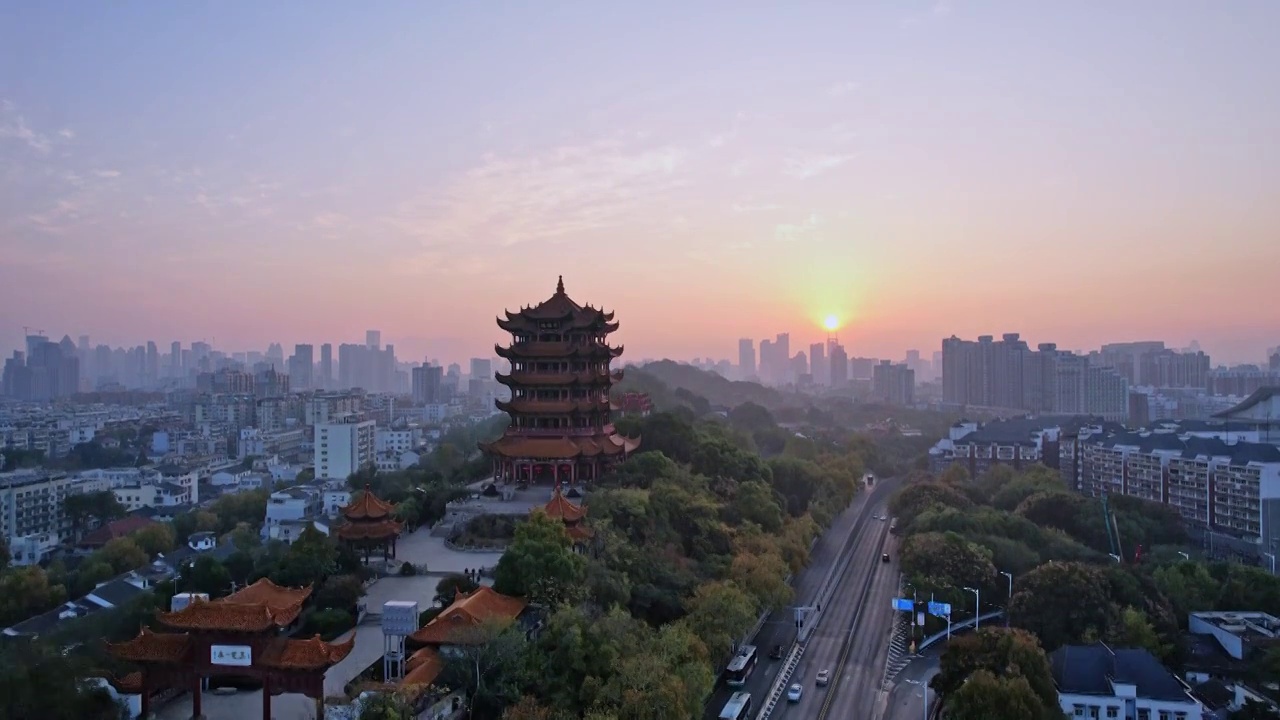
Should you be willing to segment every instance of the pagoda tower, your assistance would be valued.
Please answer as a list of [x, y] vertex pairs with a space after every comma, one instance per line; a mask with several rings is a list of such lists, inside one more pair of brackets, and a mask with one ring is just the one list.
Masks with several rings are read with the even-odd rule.
[[364, 557], [365, 564], [369, 561], [371, 550], [381, 548], [384, 560], [395, 558], [397, 540], [404, 526], [394, 518], [395, 508], [392, 504], [379, 498], [372, 491], [367, 483], [365, 488], [353, 502], [340, 510], [345, 522], [337, 527], [336, 534], [340, 542], [350, 546]]
[[479, 446], [492, 459], [494, 478], [505, 483], [546, 481], [556, 485], [593, 480], [637, 449], [640, 440], [618, 436], [611, 420], [610, 388], [622, 379], [622, 371], [611, 371], [610, 362], [621, 355], [624, 348], [607, 345], [607, 336], [619, 328], [613, 313], [574, 302], [566, 293], [562, 276], [549, 300], [496, 320], [499, 327], [513, 336], [510, 346], [495, 346], [497, 354], [511, 362], [511, 374], [495, 373], [496, 380], [512, 389], [510, 402], [496, 401], [496, 408], [509, 414], [512, 422], [499, 440]]

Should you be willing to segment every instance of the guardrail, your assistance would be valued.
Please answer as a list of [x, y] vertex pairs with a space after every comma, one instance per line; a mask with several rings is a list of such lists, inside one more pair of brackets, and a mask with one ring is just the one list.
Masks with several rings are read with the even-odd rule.
[[780, 701], [787, 688], [789, 679], [794, 672], [804, 654], [805, 646], [797, 643], [793, 645], [791, 651], [786, 658], [784, 665], [778, 675], [778, 679], [771, 690], [768, 698], [761, 708], [760, 712], [757, 716], [757, 720], [763, 720], [767, 719]]
[[950, 634], [954, 634], [958, 631], [972, 627], [975, 623], [975, 621], [979, 622], [1001, 617], [1005, 614], [1003, 610], [995, 610], [979, 616], [976, 618], [971, 617], [958, 623], [953, 623], [949, 632], [944, 630], [927, 637], [920, 642], [917, 646], [917, 653], [922, 652], [924, 649], [940, 640], [945, 638]]

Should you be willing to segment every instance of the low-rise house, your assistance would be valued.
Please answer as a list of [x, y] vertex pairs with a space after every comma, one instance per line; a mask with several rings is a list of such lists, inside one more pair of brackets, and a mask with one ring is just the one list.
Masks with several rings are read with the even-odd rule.
[[86, 534], [78, 544], [79, 549], [94, 550], [102, 547], [112, 540], [128, 536], [158, 522], [151, 518], [139, 515], [130, 515], [106, 523]]
[[1058, 691], [1060, 707], [1069, 718], [1124, 720], [1203, 720], [1203, 706], [1192, 694], [1189, 687], [1165, 667], [1146, 649], [1114, 648], [1102, 643], [1091, 645], [1062, 646], [1049, 655], [1053, 676]]

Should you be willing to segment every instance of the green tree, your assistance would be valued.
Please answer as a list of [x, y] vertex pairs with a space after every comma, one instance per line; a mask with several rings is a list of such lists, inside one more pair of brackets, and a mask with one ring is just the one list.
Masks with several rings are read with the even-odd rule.
[[909, 536], [902, 545], [899, 554], [902, 570], [918, 590], [933, 592], [955, 604], [964, 602], [964, 587], [974, 587], [983, 591], [991, 599], [996, 597], [996, 581], [998, 573], [991, 561], [989, 551], [967, 540], [958, 534], [950, 533], [925, 533]]
[[1119, 618], [1119, 611], [1110, 595], [1110, 584], [1104, 569], [1080, 563], [1055, 563], [1043, 565], [1019, 578], [1009, 608], [1009, 618], [1013, 625], [1030, 631], [1040, 638], [1046, 648], [1055, 649], [1061, 645], [1079, 642], [1083, 639], [1104, 637]]
[[727, 657], [736, 643], [754, 624], [758, 616], [754, 599], [731, 582], [718, 581], [704, 584], [698, 587], [694, 594], [686, 603], [688, 614], [683, 620], [704, 645], [712, 658], [717, 659]]
[[167, 523], [156, 523], [144, 527], [131, 535], [132, 540], [150, 557], [172, 551], [175, 546], [175, 537], [173, 528]]
[[1127, 607], [1122, 610], [1116, 623], [1109, 632], [1109, 642], [1115, 647], [1134, 647], [1147, 649], [1157, 658], [1166, 662], [1172, 659], [1174, 648], [1162, 640], [1145, 613], [1135, 607]]
[[50, 609], [67, 599], [66, 589], [60, 585], [51, 585], [45, 572], [40, 566], [26, 566], [12, 569], [0, 575], [0, 626], [8, 626]]
[[1061, 713], [1055, 708], [1046, 708], [1032, 689], [1025, 677], [1016, 675], [1011, 677], [998, 677], [988, 670], [980, 668], [946, 701], [947, 717], [953, 720], [1028, 720], [1036, 718], [1061, 718]]
[[327, 578], [316, 593], [316, 607], [326, 609], [335, 609], [353, 613], [359, 601], [366, 593], [364, 586], [359, 577], [351, 575], [334, 575]]
[[737, 515], [747, 521], [756, 523], [768, 533], [776, 533], [781, 529], [783, 517], [782, 509], [777, 502], [772, 489], [763, 482], [757, 481], [741, 482], [732, 506]]
[[124, 507], [120, 504], [112, 491], [107, 490], [96, 492], [69, 495], [63, 502], [63, 511], [69, 522], [76, 542], [81, 539], [83, 532], [91, 520], [100, 524], [122, 517], [126, 514]]
[[200, 555], [187, 567], [179, 584], [181, 591], [206, 593], [214, 598], [225, 596], [231, 591], [232, 577], [230, 573], [222, 563], [208, 555]]
[[117, 574], [136, 569], [149, 563], [150, 557], [132, 538], [116, 538], [107, 542], [94, 556], [100, 558], [110, 564]]
[[523, 631], [518, 626], [490, 621], [464, 631], [463, 641], [446, 659], [441, 684], [450, 687], [465, 688], [473, 717], [500, 717], [503, 708], [518, 701], [524, 683], [529, 647]]
[[[1034, 636], [1019, 629], [984, 628], [973, 634], [953, 637], [940, 659], [939, 673], [930, 681], [930, 686], [940, 694], [949, 709], [965, 687], [978, 672], [985, 672], [1008, 679], [1018, 678], [1025, 682], [1038, 711], [1019, 715], [995, 715], [991, 717], [1029, 718], [1058, 717], [1050, 712], [1058, 710], [1057, 693], [1048, 659]], [[966, 712], [991, 706], [977, 702], [982, 699], [980, 695], [961, 701], [961, 706], [969, 708]], [[964, 717], [981, 718], [980, 714], [969, 714]], [[1003, 692], [1010, 692], [1014, 688], [1004, 688]]]
[[563, 524], [538, 511], [516, 529], [515, 537], [499, 561], [494, 574], [494, 588], [500, 593], [525, 597], [533, 602], [553, 607], [580, 599], [585, 578], [586, 560], [572, 551], [572, 543]]
[[365, 696], [360, 702], [360, 713], [357, 720], [412, 720], [415, 714], [411, 705], [403, 696], [396, 692], [381, 692]]
[[283, 559], [270, 573], [271, 580], [280, 585], [291, 587], [301, 587], [309, 585], [318, 585], [337, 569], [338, 550], [335, 541], [321, 533], [309, 525], [288, 548]]
[[443, 608], [449, 606], [454, 600], [458, 594], [470, 593], [480, 586], [467, 575], [454, 573], [446, 576], [437, 583], [435, 594], [433, 599], [436, 604]]
[[0, 718], [37, 718], [52, 720], [121, 720], [123, 706], [116, 703], [105, 690], [91, 686], [81, 680], [87, 670], [78, 663], [75, 658], [63, 653], [49, 643], [19, 638], [0, 644]]

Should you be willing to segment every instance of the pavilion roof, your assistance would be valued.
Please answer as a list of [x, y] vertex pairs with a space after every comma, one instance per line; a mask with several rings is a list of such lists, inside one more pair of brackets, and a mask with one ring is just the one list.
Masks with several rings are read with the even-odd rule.
[[108, 652], [113, 656], [122, 660], [139, 663], [180, 663], [186, 660], [192, 645], [190, 636], [186, 634], [155, 633], [144, 626], [134, 638], [118, 643], [107, 643]]
[[288, 626], [298, 617], [305, 601], [311, 594], [313, 588], [285, 588], [264, 578], [227, 597], [212, 601], [194, 598], [188, 606], [176, 612], [157, 613], [157, 620], [164, 625], [177, 630], [218, 630], [255, 633]]
[[304, 640], [283, 638], [274, 638], [266, 646], [260, 656], [255, 662], [264, 666], [279, 669], [302, 670], [323, 670], [339, 662], [349, 654], [354, 647], [355, 633], [351, 633], [347, 640], [339, 643], [331, 643], [323, 641], [318, 634], [309, 639]]
[[585, 516], [586, 510], [564, 497], [559, 486], [557, 486], [551, 499], [543, 508], [548, 517], [568, 522], [576, 522]]
[[445, 663], [436, 649], [430, 646], [419, 649], [406, 660], [406, 667], [408, 671], [399, 683], [399, 687], [428, 686], [434, 683], [444, 669]]
[[581, 457], [610, 456], [633, 452], [640, 444], [640, 438], [627, 438], [617, 435], [538, 437], [525, 436], [511, 432], [490, 443], [481, 445], [483, 450], [509, 458], [552, 459], [573, 459]]
[[346, 540], [383, 539], [397, 536], [403, 531], [403, 524], [390, 519], [373, 522], [350, 522], [336, 527], [336, 533], [339, 538]]
[[475, 641], [467, 637], [466, 631], [473, 629], [488, 621], [513, 621], [528, 607], [525, 599], [503, 595], [486, 586], [482, 586], [469, 593], [459, 593], [454, 600], [443, 612], [410, 636], [416, 643], [428, 645], [455, 644], [471, 644]]
[[366, 484], [365, 488], [352, 503], [344, 507], [341, 511], [344, 517], [352, 521], [377, 520], [391, 517], [395, 511], [394, 505], [379, 498], [372, 491], [370, 485]]

